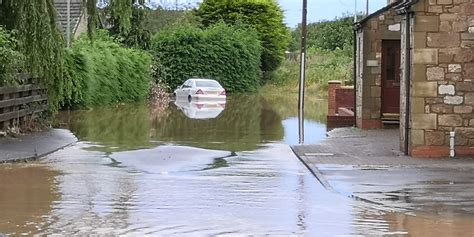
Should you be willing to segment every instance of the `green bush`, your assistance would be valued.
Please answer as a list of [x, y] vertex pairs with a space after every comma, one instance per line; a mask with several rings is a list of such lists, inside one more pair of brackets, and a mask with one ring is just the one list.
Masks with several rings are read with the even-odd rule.
[[225, 88], [229, 92], [239, 92], [254, 91], [258, 89], [261, 76], [260, 64], [261, 48], [257, 33], [253, 30], [235, 26], [228, 26], [221, 23], [204, 30], [191, 26], [182, 26], [177, 28], [165, 30], [155, 35], [152, 41], [152, 49], [155, 59], [155, 75], [157, 79], [163, 82], [173, 89], [182, 84], [186, 79], [196, 77], [217, 79]]
[[85, 107], [103, 105], [107, 105], [119, 102], [128, 102], [141, 101], [147, 98], [151, 77], [150, 73], [151, 57], [146, 53], [140, 50], [125, 48], [106, 36], [98, 34], [93, 44], [87, 38], [83, 38], [75, 42], [71, 50], [66, 51], [64, 76], [65, 80], [63, 106], [70, 107]]
[[[322, 50], [314, 48], [309, 48], [307, 53], [306, 70], [306, 78], [307, 86], [316, 85], [321, 93], [326, 87], [329, 80], [352, 81], [352, 48], [347, 47], [343, 49], [337, 49], [332, 51]], [[275, 73], [274, 79], [272, 83], [280, 87], [285, 87], [285, 86], [297, 88], [298, 82], [300, 75], [300, 64], [299, 60], [285, 60], [280, 67]]]
[[17, 46], [17, 43], [12, 34], [6, 30], [0, 27], [0, 86], [7, 84], [13, 84], [17, 72], [22, 68], [23, 62], [23, 55], [16, 50]]
[[262, 42], [263, 50], [261, 61], [262, 70], [268, 72], [273, 71], [278, 68], [284, 57], [284, 52], [289, 42], [289, 37], [287, 29], [283, 21], [284, 18], [283, 13], [276, 0], [204, 0], [197, 10], [195, 11], [197, 16], [201, 17], [203, 26], [208, 26], [223, 21], [228, 24], [248, 24], [257, 30], [259, 37]]
[[[347, 47], [351, 47], [353, 43], [353, 16], [345, 16], [340, 18], [337, 18], [331, 21], [324, 21], [313, 23], [308, 24], [308, 36], [307, 43], [308, 47], [319, 48], [325, 50], [334, 50], [338, 48], [341, 49]], [[294, 51], [300, 49], [301, 45], [301, 24], [297, 28], [292, 31], [292, 38], [289, 50]]]

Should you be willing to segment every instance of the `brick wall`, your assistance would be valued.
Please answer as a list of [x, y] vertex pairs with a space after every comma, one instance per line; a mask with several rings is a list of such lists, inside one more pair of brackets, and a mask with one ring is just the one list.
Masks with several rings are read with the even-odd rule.
[[354, 126], [354, 103], [355, 99], [354, 94], [354, 86], [342, 86], [342, 81], [330, 81], [328, 84], [328, 110], [327, 123], [328, 129], [339, 127]]
[[411, 81], [412, 85], [411, 118], [411, 155], [416, 156], [447, 156], [449, 144], [449, 131], [456, 131], [456, 147], [458, 155], [474, 155], [474, 115], [473, 111], [474, 99], [474, 0], [421, 0], [411, 8], [415, 11], [412, 39], [413, 52]]
[[351, 85], [351, 87], [343, 87], [336, 89], [335, 93], [336, 101], [335, 99], [336, 107], [337, 109], [342, 108], [346, 108], [350, 110], [354, 111], [354, 99], [355, 101], [354, 94], [354, 89]]
[[328, 84], [328, 115], [334, 115], [337, 113], [336, 100], [336, 90], [341, 87], [342, 83], [343, 82], [339, 81], [333, 80], [335, 81], [329, 81]]

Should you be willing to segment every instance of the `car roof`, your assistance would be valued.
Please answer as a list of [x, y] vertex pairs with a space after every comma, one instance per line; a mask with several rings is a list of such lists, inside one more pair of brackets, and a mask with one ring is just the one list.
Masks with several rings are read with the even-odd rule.
[[211, 79], [205, 79], [197, 78], [193, 78], [189, 80], [202, 81], [215, 81], [217, 80]]

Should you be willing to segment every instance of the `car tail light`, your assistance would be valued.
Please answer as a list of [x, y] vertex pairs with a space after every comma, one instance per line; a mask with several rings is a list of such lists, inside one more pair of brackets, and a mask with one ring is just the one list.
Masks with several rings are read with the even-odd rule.
[[222, 96], [226, 96], [226, 91], [225, 90], [221, 92], [220, 95]]
[[196, 94], [204, 94], [204, 92], [200, 89], [199, 88], [196, 92]]

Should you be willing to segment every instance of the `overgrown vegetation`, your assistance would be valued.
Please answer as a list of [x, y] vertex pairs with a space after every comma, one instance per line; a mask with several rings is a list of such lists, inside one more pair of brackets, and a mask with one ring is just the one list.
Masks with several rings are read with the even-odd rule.
[[[338, 49], [331, 51], [327, 51], [314, 48], [309, 48], [307, 53], [306, 70], [306, 78], [307, 88], [313, 96], [315, 94], [321, 95], [322, 92], [326, 90], [328, 81], [333, 80], [350, 81], [352, 78], [352, 52], [350, 48]], [[279, 69], [275, 73], [274, 79], [267, 89], [271, 88], [273, 86], [285, 88], [285, 91], [297, 93], [300, 65], [299, 60], [285, 60]]]
[[[324, 50], [333, 50], [340, 49], [352, 46], [353, 42], [353, 16], [345, 16], [329, 21], [324, 21], [313, 23], [308, 24], [308, 32], [307, 43], [308, 47], [318, 48]], [[291, 43], [288, 50], [292, 51], [299, 50], [301, 45], [301, 25], [300, 25], [291, 32]]]
[[67, 84], [63, 87], [64, 97], [63, 105], [69, 107], [87, 107], [101, 105], [107, 105], [120, 102], [129, 102], [142, 101], [147, 98], [151, 79], [150, 73], [151, 57], [146, 53], [140, 50], [136, 49], [125, 48], [111, 38], [107, 36], [105, 32], [100, 32], [92, 45], [87, 38], [82, 38], [75, 42], [73, 48], [67, 51], [65, 65], [64, 77]]
[[62, 88], [63, 82], [62, 77], [64, 45], [63, 37], [57, 26], [56, 19], [56, 11], [51, 0], [24, 0], [20, 1], [12, 0], [2, 0], [0, 3], [0, 8], [2, 12], [8, 12], [7, 18], [2, 18], [0, 25], [5, 25], [9, 29], [15, 29], [19, 52], [24, 55], [25, 63], [25, 70], [29, 73], [37, 76], [42, 79], [42, 83], [48, 87], [48, 100], [50, 111], [55, 112], [58, 108], [58, 104], [62, 97]]
[[[119, 21], [120, 16], [111, 16], [109, 23], [112, 27], [109, 29], [110, 34], [116, 38], [120, 42], [124, 45], [128, 47], [140, 48], [146, 50], [150, 48], [151, 36], [151, 31], [149, 30], [148, 11], [149, 10], [136, 7], [132, 9], [132, 14], [131, 23], [134, 27], [126, 31], [122, 31], [119, 24], [116, 23]], [[105, 14], [109, 13], [111, 11], [105, 11]]]
[[13, 37], [12, 33], [8, 31], [0, 26], [0, 86], [8, 84], [15, 84], [16, 74], [20, 71], [23, 66], [23, 61], [24, 57], [21, 53], [17, 51], [17, 40]]
[[260, 62], [260, 58], [262, 50], [258, 36], [256, 31], [242, 26], [229, 26], [223, 23], [220, 23], [203, 30], [197, 27], [189, 26], [184, 26], [165, 30], [156, 35], [153, 41], [152, 49], [155, 59], [155, 63], [156, 69], [155, 76], [172, 88], [175, 88], [187, 79], [192, 77], [211, 78], [218, 80], [229, 92], [237, 92], [256, 91], [259, 87], [259, 81], [261, 77]]
[[[136, 20], [145, 18], [136, 18], [136, 11], [145, 10], [146, 6], [147, 0], [105, 0], [101, 2], [108, 6], [108, 14], [105, 18], [111, 18], [112, 22], [107, 22], [113, 24], [112, 26], [116, 28], [116, 33], [127, 36], [131, 31], [138, 29], [142, 26], [137, 24]], [[97, 10], [98, 0], [83, 0], [83, 5], [86, 6], [87, 11], [88, 25], [88, 33], [90, 38], [93, 39], [94, 33], [97, 28], [99, 15], [99, 11]]]
[[[54, 113], [62, 106], [75, 107], [90, 106], [124, 102], [140, 101], [147, 97], [151, 79], [150, 72], [151, 58], [148, 54], [138, 50], [124, 48], [121, 43], [129, 46], [145, 48], [148, 45], [137, 45], [145, 39], [139, 27], [131, 27], [132, 24], [141, 22], [143, 15], [133, 14], [134, 4], [128, 0], [116, 0], [109, 2], [114, 17], [114, 26], [117, 34], [124, 37], [118, 39], [122, 43], [115, 42], [103, 32], [94, 33], [93, 41], [84, 38], [75, 42], [72, 49], [66, 50], [63, 36], [58, 28], [55, 8], [52, 0], [0, 0], [0, 24], [14, 30], [16, 36], [0, 28], [0, 83], [5, 83], [22, 70], [27, 73], [39, 77], [48, 90], [48, 100], [50, 111]], [[97, 17], [96, 8], [97, 0], [88, 0], [86, 5], [89, 15], [89, 26], [95, 27]], [[139, 1], [143, 5], [145, 1]]]
[[255, 29], [258, 33], [259, 38], [262, 42], [263, 50], [261, 60], [261, 67], [263, 71], [268, 72], [276, 70], [284, 58], [284, 52], [288, 45], [289, 38], [287, 29], [283, 22], [283, 13], [276, 0], [235, 0], [231, 1], [213, 0], [204, 0], [197, 10], [196, 8], [195, 14], [200, 17], [203, 25], [207, 27], [222, 21], [228, 24], [234, 25], [245, 24], [249, 25]]
[[[332, 21], [325, 21], [317, 23], [312, 23], [308, 25], [308, 42], [306, 73], [306, 88], [312, 95], [316, 94], [322, 96], [326, 96], [327, 83], [331, 80], [339, 80], [350, 84], [352, 80], [353, 46], [352, 17], [348, 16], [347, 17], [337, 18]], [[281, 90], [297, 92], [300, 69], [299, 55], [297, 56], [299, 47], [300, 49], [301, 28], [299, 27], [292, 31], [292, 42], [288, 48], [294, 52], [294, 57], [288, 57], [276, 71], [272, 82], [266, 87], [266, 91], [274, 91]]]

